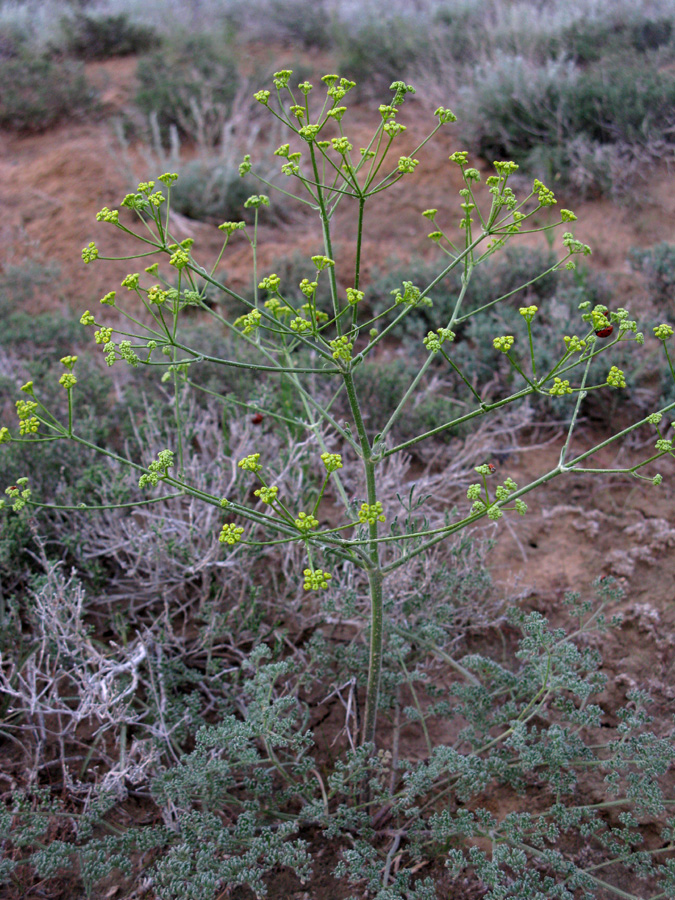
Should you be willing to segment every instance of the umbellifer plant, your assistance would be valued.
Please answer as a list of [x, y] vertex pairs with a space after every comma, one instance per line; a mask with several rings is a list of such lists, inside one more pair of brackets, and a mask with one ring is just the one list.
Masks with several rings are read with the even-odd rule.
[[[622, 474], [658, 485], [662, 477], [647, 467], [674, 451], [663, 420], [675, 403], [649, 415], [580, 454], [572, 450], [580, 409], [588, 393], [626, 388], [625, 374], [610, 361], [616, 345], [646, 341], [626, 309], [581, 303], [577, 333], [561, 335], [559, 360], [543, 369], [537, 357], [537, 306], [521, 307], [521, 334], [494, 334], [494, 357], [507, 359], [517, 387], [507, 397], [489, 398], [452, 356], [461, 325], [512, 296], [498, 297], [477, 310], [465, 308], [465, 295], [475, 269], [522, 234], [562, 229], [563, 252], [551, 270], [570, 269], [591, 250], [568, 230], [577, 217], [565, 208], [551, 221], [555, 195], [539, 181], [521, 198], [508, 185], [517, 165], [498, 161], [485, 184], [463, 150], [449, 157], [461, 172], [461, 243], [450, 239], [435, 209], [420, 211], [433, 228], [428, 238], [438, 247], [438, 276], [425, 286], [404, 281], [387, 310], [372, 317], [362, 277], [365, 202], [409, 177], [419, 164], [414, 154], [456, 119], [450, 109], [437, 108], [431, 134], [403, 155], [392, 151], [408, 139], [396, 117], [413, 87], [396, 81], [368, 146], [355, 150], [344, 130], [345, 99], [354, 84], [333, 74], [324, 76], [322, 98], [308, 81], [291, 88], [290, 70], [274, 75], [274, 91], [260, 90], [254, 98], [289, 129], [289, 142], [276, 149], [282, 172], [303, 191], [297, 198], [319, 216], [323, 245], [308, 265], [299, 302], [275, 273], [258, 274], [258, 211], [270, 201], [264, 193], [248, 199], [254, 223], [224, 222], [222, 251], [209, 267], [200, 263], [191, 239], [175, 241], [171, 224], [171, 172], [142, 184], [115, 209], [104, 208], [96, 216], [143, 245], [134, 257], [150, 263], [121, 283], [140, 313], [112, 290], [101, 299], [102, 308], [113, 307], [128, 331], [87, 310], [82, 317], [110, 366], [152, 367], [173, 390], [174, 443], [151, 460], [131, 459], [85, 440], [77, 430], [77, 356], [65, 355], [60, 383], [67, 395], [67, 422], [49, 411], [32, 381], [22, 386], [18, 430], [1, 428], [0, 443], [73, 440], [137, 472], [147, 505], [187, 496], [223, 510], [219, 539], [226, 554], [241, 546], [299, 545], [305, 557], [297, 576], [306, 591], [331, 592], [336, 583], [368, 586], [367, 671], [359, 741], [326, 772], [309, 755], [313, 743], [292, 660], [266, 661], [272, 651], [261, 644], [246, 664], [251, 674], [240, 690], [247, 702], [196, 733], [194, 749], [155, 777], [151, 790], [170, 827], [134, 828], [92, 838], [113, 804], [100, 801], [72, 842], [41, 847], [30, 859], [46, 875], [73, 857], [88, 888], [139, 849], [157, 854], [151, 881], [158, 897], [216, 898], [226, 885], [247, 884], [262, 896], [266, 870], [285, 864], [307, 879], [312, 864], [306, 841], [292, 838], [303, 823], [343, 842], [343, 857], [335, 873], [358, 883], [380, 900], [436, 897], [433, 878], [415, 877], [417, 863], [434, 853], [456, 878], [471, 870], [489, 897], [636, 897], [597, 874], [605, 867], [621, 867], [660, 884], [654, 897], [675, 896], [672, 856], [675, 821], [663, 822], [661, 844], [641, 850], [640, 815], [659, 819], [669, 802], [662, 787], [673, 757], [672, 743], [645, 730], [647, 696], [634, 692], [612, 741], [596, 742], [603, 710], [588, 700], [604, 686], [598, 653], [575, 643], [579, 636], [607, 626], [603, 610], [619, 593], [610, 583], [598, 584], [598, 605], [568, 597], [578, 627], [572, 636], [550, 628], [543, 615], [511, 612], [512, 625], [522, 631], [513, 670], [477, 654], [457, 660], [434, 643], [434, 632], [387, 617], [387, 579], [423, 559], [448, 538], [479, 522], [528, 513], [524, 495], [556, 477], [573, 473]], [[424, 499], [409, 498], [405, 520], [388, 518], [395, 503], [382, 489], [382, 473], [395, 457], [447, 430], [502, 413], [505, 408], [541, 394], [560, 399], [568, 425], [555, 468], [522, 487], [488, 461], [477, 465], [464, 508], [448, 510], [437, 523], [424, 517]], [[284, 493], [261, 438], [237, 462], [240, 489], [233, 499], [187, 479], [189, 391], [200, 391], [200, 365], [245, 369], [292, 392], [296, 404], [289, 413], [250, 397], [233, 398], [257, 421], [276, 421], [312, 447], [324, 473], [310, 505]], [[353, 376], [413, 309], [432, 305], [434, 288], [453, 268], [461, 270], [461, 286], [451, 318], [420, 338], [427, 356], [382, 429], [371, 435]], [[409, 716], [422, 724], [429, 751], [424, 761], [393, 760], [377, 732], [386, 652], [415, 699]], [[395, 441], [395, 427], [432, 366], [447, 366], [465, 387], [465, 412], [409, 440]], [[423, 710], [405, 666], [415, 646], [448, 663], [456, 675], [453, 696]], [[187, 307], [196, 307], [241, 344], [242, 354], [221, 359], [183, 342], [180, 324]], [[591, 467], [592, 455], [649, 424], [656, 430], [654, 452], [628, 468]], [[489, 783], [525, 792], [543, 784], [550, 802], [498, 818], [478, 802]], [[234, 239], [251, 243], [255, 289], [249, 298], [218, 278], [218, 268]], [[53, 810], [47, 797], [13, 808], [4, 832], [37, 835]], [[335, 210], [350, 204], [356, 218], [352, 269], [342, 264], [334, 244]], [[454, 717], [464, 725], [453, 745], [432, 747], [424, 721], [431, 715]], [[602, 771], [613, 800], [580, 802], [578, 773]], [[33, 495], [27, 477], [6, 489], [13, 511], [46, 507]], [[573, 861], [578, 837], [593, 844], [595, 854], [587, 866]], [[662, 323], [653, 329], [675, 378], [667, 344], [673, 327]], [[341, 521], [321, 524], [329, 495], [342, 508]], [[330, 652], [318, 639], [313, 648], [315, 666], [331, 667]], [[86, 265], [108, 259], [92, 241], [81, 252]], [[317, 301], [321, 281], [327, 282], [328, 304]], [[248, 155], [239, 172], [256, 172]]]

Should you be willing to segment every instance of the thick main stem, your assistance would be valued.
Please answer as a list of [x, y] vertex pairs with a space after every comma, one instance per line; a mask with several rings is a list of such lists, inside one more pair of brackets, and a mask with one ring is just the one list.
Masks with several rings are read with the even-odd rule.
[[383, 574], [379, 567], [369, 573], [370, 603], [370, 630], [369, 665], [365, 713], [363, 723], [362, 744], [375, 743], [378, 706], [383, 653]]
[[[370, 595], [370, 637], [369, 660], [365, 715], [363, 720], [362, 743], [375, 743], [375, 738], [383, 653], [383, 596], [382, 585], [384, 577], [379, 563], [379, 549], [377, 539], [377, 521], [369, 523], [369, 536], [368, 557], [370, 561], [368, 572]], [[357, 397], [351, 372], [342, 372], [350, 406], [361, 446], [366, 483], [367, 503], [372, 507], [377, 501], [375, 474], [375, 463], [372, 458], [371, 449]]]

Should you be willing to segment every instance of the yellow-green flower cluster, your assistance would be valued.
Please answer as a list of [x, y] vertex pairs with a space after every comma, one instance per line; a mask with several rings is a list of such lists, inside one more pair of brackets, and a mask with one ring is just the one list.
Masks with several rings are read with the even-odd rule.
[[188, 266], [189, 262], [189, 253], [184, 249], [180, 247], [172, 253], [169, 260], [169, 264], [180, 270]]
[[329, 347], [331, 348], [333, 358], [337, 360], [340, 359], [348, 362], [351, 358], [351, 352], [354, 344], [348, 340], [347, 336], [343, 335], [329, 342]]
[[354, 305], [363, 300], [364, 296], [364, 292], [353, 288], [346, 288], [347, 299], [350, 305]]
[[131, 273], [126, 276], [121, 283], [121, 286], [125, 287], [129, 290], [133, 290], [137, 289], [139, 285], [140, 275], [139, 273]]
[[312, 262], [319, 272], [320, 271], [326, 268], [330, 268], [335, 266], [335, 262], [330, 258], [324, 255], [316, 255], [311, 257]]
[[493, 346], [498, 350], [504, 353], [508, 353], [512, 346], [514, 342], [514, 338], [511, 334], [493, 339]]
[[549, 394], [552, 396], [563, 396], [572, 393], [572, 388], [570, 387], [569, 380], [562, 380], [558, 377], [555, 377], [553, 386], [549, 390]]
[[567, 209], [560, 209], [561, 219], [562, 222], [567, 222], [574, 221], [578, 218], [573, 212]]
[[457, 121], [457, 117], [449, 108], [445, 108], [441, 106], [435, 110], [434, 114], [439, 120], [440, 124], [453, 123]]
[[218, 538], [219, 542], [231, 545], [237, 544], [241, 540], [244, 530], [243, 526], [237, 526], [233, 523], [227, 523], [222, 526], [222, 528]]
[[16, 485], [9, 486], [5, 491], [6, 495], [13, 499], [12, 509], [17, 512], [24, 508], [31, 495], [31, 490], [26, 486], [29, 478], [23, 477], [16, 480]]
[[494, 166], [499, 176], [506, 178], [517, 171], [519, 167], [517, 164], [512, 161], [495, 161]]
[[620, 388], [626, 388], [626, 382], [624, 372], [615, 366], [612, 366], [607, 377], [607, 382], [610, 386]]
[[148, 467], [149, 472], [141, 476], [139, 480], [139, 487], [143, 488], [149, 485], [156, 486], [161, 478], [166, 476], [169, 468], [174, 468], [174, 455], [172, 451], [166, 449], [159, 452], [157, 459], [150, 463]]
[[238, 230], [244, 230], [246, 227], [246, 223], [243, 221], [226, 221], [219, 225], [218, 229], [225, 232], [229, 236], [233, 233]]
[[113, 290], [104, 295], [100, 300], [101, 305], [105, 305], [114, 306], [115, 304], [116, 291]]
[[527, 322], [531, 322], [539, 308], [535, 305], [529, 305], [531, 306], [519, 308], [520, 315], [524, 317]]
[[320, 457], [324, 464], [326, 469], [329, 474], [343, 467], [342, 458], [340, 454], [324, 452]]
[[263, 105], [267, 106], [269, 101], [270, 94], [270, 90], [260, 90], [252, 94], [255, 100]]
[[410, 157], [404, 156], [400, 156], [397, 166], [399, 173], [412, 173], [417, 165], [419, 164], [419, 160]]
[[572, 233], [568, 232], [563, 234], [563, 244], [568, 250], [572, 254], [590, 255], [592, 251], [590, 247], [580, 241], [575, 239]]
[[261, 314], [259, 310], [251, 310], [249, 313], [239, 317], [235, 320], [234, 325], [236, 327], [240, 327], [244, 335], [247, 335], [251, 333], [260, 326]]
[[579, 339], [576, 335], [570, 336], [565, 335], [564, 340], [567, 351], [571, 353], [578, 352], [584, 349], [586, 345], [586, 341]]
[[281, 280], [279, 276], [275, 273], [273, 273], [268, 276], [264, 277], [258, 286], [260, 289], [264, 289], [273, 292], [277, 292], [280, 286]]
[[424, 345], [429, 352], [438, 352], [445, 341], [453, 341], [455, 337], [455, 333], [447, 328], [439, 328], [436, 333], [429, 331], [427, 335], [423, 340]]
[[310, 281], [306, 278], [303, 278], [299, 284], [300, 289], [302, 293], [306, 296], [311, 298], [314, 294], [318, 286], [318, 281]]
[[339, 155], [346, 156], [352, 149], [352, 145], [346, 137], [341, 137], [339, 138], [332, 138], [331, 141], [333, 148]]
[[276, 317], [290, 314], [294, 311], [284, 304], [276, 297], [272, 297], [264, 302], [264, 306]]
[[[595, 331], [608, 327], [611, 323], [606, 314], [608, 311], [606, 306], [599, 304], [594, 307], [590, 314], [589, 313], [592, 326]], [[588, 320], [587, 316], [583, 316], [584, 319]]]
[[273, 81], [274, 87], [278, 90], [282, 89], [287, 86], [291, 75], [292, 75], [292, 70], [286, 69], [277, 71], [273, 75]]
[[461, 167], [467, 165], [468, 159], [468, 151], [456, 151], [449, 156], [449, 160], [455, 163]]
[[[138, 367], [140, 361], [134, 350], [133, 350], [129, 341], [125, 340], [120, 342], [119, 347], [119, 351], [121, 358], [125, 360], [130, 365], [134, 367]], [[181, 370], [183, 371], [187, 371], [187, 366]]]
[[278, 486], [264, 486], [254, 491], [254, 495], [260, 498], [265, 503], [271, 505], [277, 498], [278, 490]]
[[147, 298], [150, 303], [160, 306], [166, 302], [169, 293], [163, 289], [157, 284], [150, 287], [147, 292]]
[[258, 463], [260, 457], [260, 453], [254, 453], [238, 461], [238, 467], [245, 471], [257, 472], [262, 470], [262, 465]]
[[119, 219], [119, 213], [117, 209], [111, 210], [107, 207], [103, 207], [96, 215], [96, 221], [103, 221], [115, 224], [117, 224]]
[[244, 203], [244, 209], [252, 208], [257, 209], [263, 206], [270, 206], [269, 196], [261, 194], [262, 195], [251, 195]]
[[495, 496], [498, 501], [502, 501], [507, 500], [511, 493], [517, 490], [518, 485], [514, 480], [509, 477], [507, 477], [502, 485], [498, 485], [495, 491]]
[[96, 343], [106, 345], [111, 341], [113, 330], [111, 327], [101, 327], [100, 330], [97, 330], [94, 335]]
[[85, 264], [89, 264], [90, 263], [99, 257], [99, 252], [94, 242], [92, 241], [85, 247], [82, 250], [81, 256]]
[[656, 338], [664, 341], [673, 335], [674, 331], [670, 325], [664, 323], [654, 327], [654, 333]]
[[322, 590], [327, 588], [329, 580], [333, 577], [328, 573], [320, 569], [313, 570], [306, 568], [303, 572], [304, 578], [304, 582], [303, 586], [305, 590]]
[[364, 503], [362, 504], [358, 514], [359, 522], [363, 524], [367, 523], [373, 525], [378, 521], [383, 523], [385, 520], [385, 516], [383, 512], [382, 502], [378, 501], [373, 504]]
[[67, 390], [72, 389], [77, 382], [76, 378], [71, 372], [63, 373], [59, 379], [59, 383]]
[[20, 420], [19, 427], [20, 435], [37, 433], [39, 429], [39, 421], [36, 417], [32, 416], [28, 418]]
[[7, 427], [3, 426], [4, 427], [0, 427], [0, 444], [5, 443], [11, 442], [12, 438], [11, 437], [11, 433]]
[[670, 452], [673, 448], [673, 441], [666, 439], [658, 439], [655, 444], [655, 449], [660, 452]]
[[533, 185], [533, 193], [537, 194], [539, 205], [544, 207], [553, 205], [557, 203], [553, 192], [537, 179], [535, 179]]
[[337, 121], [341, 121], [343, 117], [347, 110], [347, 107], [343, 106], [337, 106], [327, 112], [325, 116], [333, 118]]
[[[404, 132], [408, 129], [405, 125], [398, 123], [393, 120], [389, 120], [383, 124], [383, 130], [389, 137], [394, 138], [399, 134]], [[412, 160], [409, 158], [401, 157], [399, 161], [399, 171], [413, 171], [414, 166], [418, 164], [418, 160]], [[401, 160], [407, 159], [412, 165], [413, 167], [405, 170], [401, 169]]]
[[300, 512], [294, 521], [297, 528], [301, 531], [305, 533], [309, 532], [315, 529], [319, 524], [318, 520], [311, 514], [308, 514], [304, 512]]
[[82, 315], [80, 319], [80, 323], [86, 326], [95, 324], [95, 317], [91, 314], [89, 310], [86, 310]]
[[301, 317], [297, 317], [289, 322], [289, 327], [294, 331], [300, 333], [307, 333], [312, 331], [313, 327], [311, 322]]
[[164, 173], [158, 177], [158, 180], [166, 186], [169, 187], [178, 179], [178, 173]]

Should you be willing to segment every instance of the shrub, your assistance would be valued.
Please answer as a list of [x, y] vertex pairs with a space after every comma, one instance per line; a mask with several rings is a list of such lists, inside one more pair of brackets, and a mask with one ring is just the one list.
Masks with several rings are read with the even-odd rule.
[[675, 245], [664, 241], [646, 249], [632, 248], [629, 253], [629, 261], [632, 267], [645, 276], [650, 297], [656, 304], [663, 307], [672, 314], [675, 312]]
[[544, 166], [546, 177], [589, 193], [610, 191], [621, 176], [627, 149], [647, 148], [655, 142], [672, 143], [672, 125], [675, 120], [675, 76], [652, 65], [628, 59], [609, 60], [582, 72], [569, 60], [549, 60], [543, 65], [518, 57], [500, 55], [496, 62], [474, 69], [473, 84], [463, 90], [461, 106], [466, 122], [466, 135], [481, 156], [490, 160], [508, 156], [532, 171], [535, 166]]
[[103, 59], [119, 56], [144, 53], [157, 46], [160, 40], [152, 28], [130, 21], [127, 14], [95, 16], [78, 10], [72, 18], [67, 18], [62, 21], [62, 29], [64, 37], [64, 46], [67, 53], [80, 59], [88, 60]]
[[[252, 221], [253, 213], [246, 206], [247, 199], [261, 189], [260, 183], [249, 177], [241, 178], [237, 165], [220, 154], [216, 157], [201, 156], [184, 164], [179, 163], [174, 166], [180, 177], [173, 196], [174, 209], [187, 217], [216, 224], [229, 220], [243, 220]], [[262, 208], [260, 212], [260, 222], [287, 221], [289, 202], [280, 194], [269, 207]]]
[[632, 21], [610, 15], [594, 21], [582, 20], [576, 21], [563, 30], [557, 38], [560, 48], [577, 62], [583, 65], [597, 62], [604, 57], [624, 55], [633, 52], [644, 54], [669, 43], [672, 35], [672, 20], [667, 18], [654, 19], [637, 15]]
[[[266, 28], [269, 28], [276, 38], [290, 43], [295, 47], [300, 46], [306, 50], [313, 48], [326, 51], [333, 43], [331, 13], [326, 0], [269, 0], [268, 7], [261, 13]], [[256, 32], [259, 33], [261, 21], [259, 16], [256, 25]]]
[[390, 17], [384, 20], [377, 15], [360, 20], [357, 28], [346, 26], [336, 27], [336, 39], [339, 51], [339, 66], [346, 76], [361, 86], [367, 85], [370, 91], [383, 91], [394, 81], [406, 74], [402, 69], [402, 61], [408, 60], [411, 67], [416, 60], [423, 56], [429, 47], [429, 27], [424, 23], [420, 23], [411, 16]]
[[206, 147], [216, 145], [221, 139], [236, 93], [238, 81], [237, 67], [232, 57], [232, 49], [228, 44], [206, 35], [186, 36], [139, 60], [137, 71], [139, 86], [135, 99], [136, 106], [147, 116], [156, 114], [163, 141], [168, 141], [170, 126], [174, 125], [185, 136]]
[[35, 55], [27, 50], [21, 50], [16, 56], [0, 61], [0, 83], [4, 84], [0, 97], [0, 127], [23, 132], [40, 132], [66, 119], [80, 117], [92, 110], [95, 95], [85, 78], [82, 66], [68, 61], [57, 61], [45, 55]]

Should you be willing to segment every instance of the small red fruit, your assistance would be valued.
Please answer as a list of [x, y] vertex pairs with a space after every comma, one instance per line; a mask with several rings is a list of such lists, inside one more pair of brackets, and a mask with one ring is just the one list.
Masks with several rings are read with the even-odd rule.
[[609, 325], [599, 329], [594, 332], [599, 337], [604, 338], [608, 337], [612, 334], [614, 329], [613, 325], [609, 324]]
[[264, 417], [262, 413], [258, 412], [251, 417], [251, 423], [255, 425], [258, 425], [262, 423]]

